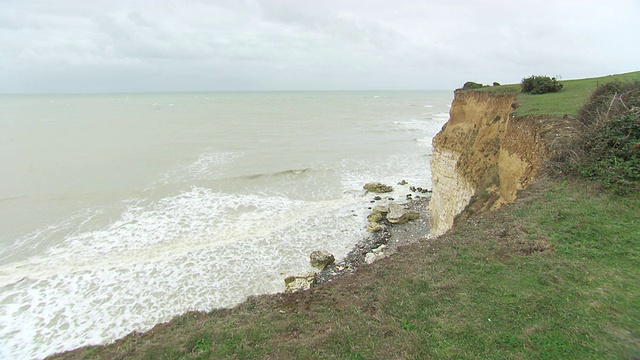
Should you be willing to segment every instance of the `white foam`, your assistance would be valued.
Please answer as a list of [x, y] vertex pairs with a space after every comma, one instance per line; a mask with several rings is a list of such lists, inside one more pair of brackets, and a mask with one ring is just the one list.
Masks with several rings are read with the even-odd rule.
[[205, 178], [213, 178], [220, 177], [223, 173], [223, 167], [234, 162], [246, 155], [241, 152], [204, 152], [195, 159], [182, 163], [178, 164], [172, 169], [159, 176], [159, 180], [155, 182], [146, 189], [149, 190], [155, 187], [159, 184], [166, 184]]
[[[427, 142], [439, 129], [447, 117], [444, 105], [422, 97], [411, 101], [412, 109], [403, 105], [349, 130], [363, 132], [371, 142], [352, 143], [343, 153], [327, 152], [329, 156], [294, 156], [272, 164], [263, 164], [251, 146], [240, 146], [247, 154], [216, 148], [215, 142], [202, 141], [211, 149], [198, 148], [158, 155], [158, 166], [151, 169], [163, 173], [143, 191], [128, 188], [125, 197], [135, 197], [122, 202], [120, 193], [101, 209], [89, 209], [23, 237], [6, 253], [0, 254], [0, 300], [0, 358], [34, 358], [84, 345], [108, 342], [135, 330], [143, 331], [184, 311], [198, 309], [204, 310], [237, 304], [248, 295], [282, 291], [284, 276], [309, 270], [308, 253], [318, 249], [328, 250], [341, 259], [363, 235], [371, 194], [364, 196], [363, 183], [381, 180], [397, 189], [389, 195], [401, 201], [409, 191], [408, 186], [430, 187]], [[179, 159], [168, 170], [163, 159]], [[433, 102], [434, 109], [422, 109], [424, 102]], [[41, 257], [29, 257], [33, 246]], [[172, 113], [183, 107], [163, 108]], [[170, 101], [159, 101], [156, 106], [165, 106]], [[260, 151], [266, 146], [256, 139]], [[261, 176], [251, 177], [250, 171], [255, 171]], [[397, 185], [404, 178], [409, 185]], [[151, 109], [152, 100], [143, 104]], [[304, 171], [291, 171], [286, 169], [309, 169]]]
[[[55, 245], [58, 239], [83, 231], [86, 225], [105, 212], [101, 209], [89, 209], [82, 210], [75, 214], [59, 222], [46, 225], [18, 238], [9, 246], [0, 249], [0, 263], [7, 263], [18, 258], [24, 258], [49, 246]], [[3, 267], [0, 267], [0, 286], [20, 279], [22, 275], [16, 271], [10, 270], [8, 274]]]
[[365, 216], [354, 216], [352, 211], [361, 200], [352, 196], [330, 201], [308, 202], [276, 197], [222, 194], [195, 187], [190, 191], [149, 204], [137, 203], [129, 207], [120, 218], [105, 228], [73, 235], [49, 252], [48, 256], [21, 265], [29, 275], [26, 279], [0, 289], [0, 344], [10, 357], [21, 358], [43, 357], [54, 352], [85, 345], [113, 340], [135, 330], [142, 331], [185, 311], [235, 305], [249, 295], [282, 291], [284, 276], [309, 269], [308, 254], [315, 249], [327, 249], [342, 258], [363, 233]]

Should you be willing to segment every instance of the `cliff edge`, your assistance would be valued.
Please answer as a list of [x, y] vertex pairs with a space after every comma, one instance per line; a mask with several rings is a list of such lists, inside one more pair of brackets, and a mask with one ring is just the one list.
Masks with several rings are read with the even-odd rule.
[[488, 91], [469, 91], [457, 90], [450, 111], [450, 118], [433, 140], [433, 155], [431, 161], [433, 192], [430, 205], [431, 236], [438, 236], [446, 232], [453, 226], [455, 218], [471, 204], [472, 212], [498, 208], [502, 204], [514, 201], [517, 191], [526, 187], [535, 177], [548, 153], [547, 147], [541, 139], [540, 122], [528, 117], [517, 117], [512, 115], [516, 101], [516, 94], [495, 94]]

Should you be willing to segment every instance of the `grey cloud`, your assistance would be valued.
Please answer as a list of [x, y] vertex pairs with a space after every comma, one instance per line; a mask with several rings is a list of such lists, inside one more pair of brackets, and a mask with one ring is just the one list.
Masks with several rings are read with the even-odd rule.
[[640, 4], [633, 0], [612, 0], [606, 4], [594, 1], [544, 1], [534, 2], [455, 0], [448, 2], [372, 0], [306, 2], [291, 0], [222, 0], [216, 1], [138, 0], [86, 1], [0, 0], [0, 92], [99, 91], [246, 90], [400, 88], [455, 88], [466, 80], [512, 82], [532, 73], [560, 74], [566, 78], [588, 76], [636, 70], [640, 51], [630, 44], [637, 43], [640, 27], [635, 20], [640, 14]]

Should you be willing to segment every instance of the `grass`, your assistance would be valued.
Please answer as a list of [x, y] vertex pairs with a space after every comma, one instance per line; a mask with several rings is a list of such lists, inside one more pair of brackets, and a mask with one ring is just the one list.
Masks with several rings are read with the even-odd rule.
[[496, 94], [509, 93], [517, 93], [518, 108], [514, 111], [513, 115], [524, 116], [547, 116], [551, 115], [562, 116], [564, 115], [575, 116], [596, 86], [600, 84], [616, 80], [627, 81], [640, 80], [640, 71], [628, 73], [595, 78], [561, 81], [564, 87], [561, 92], [537, 95], [533, 95], [520, 92], [520, 84], [514, 84], [483, 88], [475, 91], [485, 91]]
[[630, 359], [640, 353], [640, 194], [623, 197], [597, 191], [588, 184], [551, 182], [543, 189], [534, 189], [524, 194], [525, 199], [497, 211], [470, 218], [436, 242], [424, 241], [404, 250], [391, 261], [383, 261], [361, 271], [357, 276], [336, 280], [334, 284], [320, 286], [307, 293], [252, 298], [235, 309], [186, 314], [145, 334], [134, 334], [105, 348], [91, 348], [91, 352], [69, 354], [69, 358], [209, 359], [214, 358], [307, 358], [311, 359], [432, 358], [444, 359], [465, 358], [520, 359], [593, 358]]
[[[356, 275], [342, 278], [301, 293], [253, 297], [234, 308], [184, 314], [143, 334], [134, 333], [107, 346], [80, 349], [55, 357], [66, 359], [288, 359], [485, 359], [640, 359], [640, 194], [636, 192], [623, 196], [604, 191], [593, 183], [573, 179], [547, 179], [520, 193], [516, 202], [495, 211], [475, 214], [458, 223], [454, 229], [435, 240], [424, 240], [401, 249], [396, 255], [360, 269]], [[520, 110], [528, 115], [551, 114], [574, 114], [596, 84], [606, 78], [562, 82], [566, 85], [561, 93], [545, 95], [519, 95]], [[485, 91], [507, 91], [517, 85], [496, 86]], [[639, 72], [619, 76], [634, 79], [640, 76]]]

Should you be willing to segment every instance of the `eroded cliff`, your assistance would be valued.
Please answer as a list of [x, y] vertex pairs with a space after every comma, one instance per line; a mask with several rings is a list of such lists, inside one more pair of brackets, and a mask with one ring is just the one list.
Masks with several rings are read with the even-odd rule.
[[433, 140], [433, 155], [431, 161], [431, 167], [433, 183], [433, 193], [430, 205], [431, 236], [438, 236], [450, 229], [456, 217], [468, 206], [472, 212], [496, 208], [515, 199], [517, 191], [527, 186], [534, 178], [547, 154], [547, 150], [540, 138], [539, 122], [526, 118], [514, 117], [512, 113], [516, 99], [516, 94], [495, 94], [485, 91], [456, 91], [450, 112], [450, 118]]

